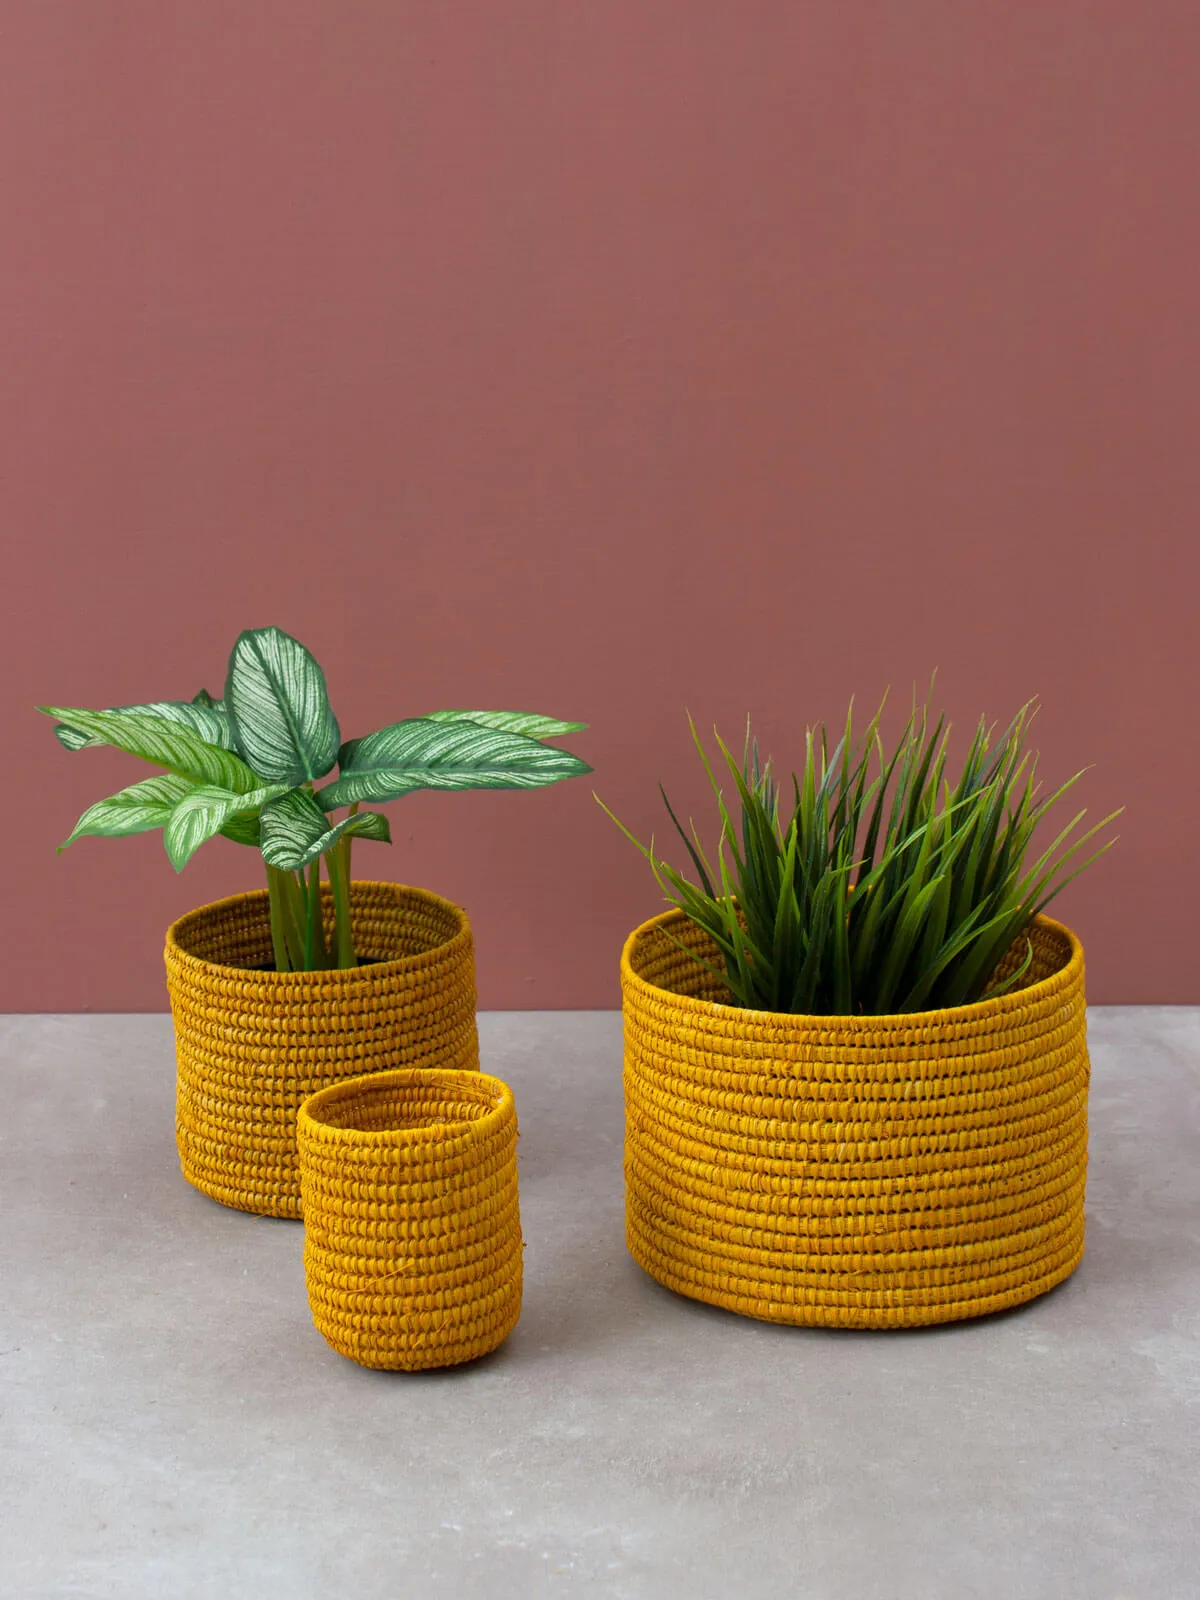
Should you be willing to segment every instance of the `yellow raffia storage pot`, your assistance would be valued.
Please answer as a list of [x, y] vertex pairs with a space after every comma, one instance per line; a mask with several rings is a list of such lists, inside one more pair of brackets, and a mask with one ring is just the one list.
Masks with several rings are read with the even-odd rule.
[[[295, 1218], [302, 1214], [295, 1125], [301, 1103], [316, 1091], [342, 1079], [401, 1066], [478, 1069], [473, 942], [465, 912], [425, 890], [388, 883], [354, 882], [351, 887], [352, 924], [357, 955], [373, 963], [350, 969], [296, 974], [254, 969], [274, 962], [266, 890], [225, 899], [192, 912], [168, 929], [165, 957], [177, 1052], [177, 1139], [183, 1174], [196, 1188], [226, 1205], [265, 1215]], [[333, 914], [325, 886], [325, 909], [328, 934]]]
[[683, 1295], [772, 1322], [863, 1328], [891, 1328], [964, 1319], [1017, 1305], [1048, 1290], [1071, 1274], [1083, 1255], [1088, 1080], [1082, 947], [1067, 927], [1041, 916], [1032, 929], [1034, 961], [1021, 989], [957, 1009], [886, 1016], [801, 1016], [735, 1008], [718, 979], [679, 950], [672, 937], [710, 960], [720, 959], [704, 932], [673, 910], [634, 930], [622, 956], [625, 1051], [627, 1243], [633, 1258], [658, 1281]]
[[407, 1069], [339, 1083], [312, 1096], [299, 1113], [298, 1132], [305, 1226], [305, 1268], [310, 1305], [316, 1326], [335, 1351], [367, 1367], [410, 1371], [458, 1365], [496, 1349], [519, 1319], [522, 1284], [522, 1251], [517, 1182], [517, 1121], [512, 1093], [504, 1083], [485, 1074]]

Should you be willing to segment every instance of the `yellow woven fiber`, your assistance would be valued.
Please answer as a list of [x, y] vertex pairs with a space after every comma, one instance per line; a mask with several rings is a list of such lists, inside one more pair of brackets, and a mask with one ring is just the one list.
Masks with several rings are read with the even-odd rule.
[[[678, 948], [673, 939], [711, 960], [720, 960], [705, 932], [673, 910], [634, 930], [622, 955], [625, 1055], [627, 1245], [635, 1260], [658, 1281], [682, 1294], [770, 1322], [883, 1329], [955, 1320], [1008, 1308], [1044, 1292], [1072, 1273], [1083, 1253], [1088, 1081], [1083, 950], [1070, 930], [1044, 916], [1033, 927], [1034, 961], [1020, 989], [951, 1010], [883, 1016], [801, 1016], [735, 1008], [719, 980]], [[997, 973], [1011, 972], [1015, 946]]]
[[[299, 1107], [310, 1094], [341, 1079], [404, 1066], [474, 1069], [478, 1066], [472, 936], [465, 912], [427, 891], [388, 883], [356, 882], [350, 887], [355, 950], [377, 964], [305, 974], [247, 970], [273, 961], [266, 890], [234, 897], [192, 911], [168, 930], [165, 957], [177, 1052], [177, 1138], [183, 1174], [195, 1187], [224, 1204], [260, 1214], [299, 1218], [302, 1208], [294, 1128]], [[326, 922], [332, 924], [331, 902], [325, 889]]]
[[517, 1123], [512, 1091], [501, 1081], [480, 1073], [405, 1069], [339, 1083], [312, 1096], [299, 1111], [298, 1134], [305, 1228], [305, 1267], [310, 1305], [316, 1326], [335, 1351], [367, 1367], [410, 1370], [458, 1365], [494, 1350], [517, 1323], [521, 1305], [522, 1261], [516, 1162]]

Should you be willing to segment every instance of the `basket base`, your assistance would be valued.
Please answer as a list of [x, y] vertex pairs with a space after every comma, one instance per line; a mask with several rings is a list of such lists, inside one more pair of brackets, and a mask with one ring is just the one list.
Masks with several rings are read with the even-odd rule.
[[865, 1330], [890, 1330], [942, 1324], [972, 1319], [1014, 1308], [1041, 1296], [1065, 1281], [1076, 1269], [1084, 1256], [1083, 1227], [1070, 1241], [1063, 1259], [1033, 1263], [1027, 1273], [1015, 1274], [1013, 1283], [981, 1292], [970, 1282], [946, 1286], [913, 1286], [898, 1275], [894, 1289], [854, 1290], [852, 1275], [846, 1274], [845, 1286], [798, 1293], [793, 1301], [755, 1297], [722, 1286], [717, 1275], [703, 1269], [686, 1272], [671, 1267], [630, 1221], [625, 1238], [631, 1258], [658, 1283], [677, 1294], [753, 1319], [784, 1325]]
[[333, 1351], [359, 1365], [372, 1370], [413, 1372], [445, 1369], [465, 1364], [491, 1354], [504, 1342], [518, 1322], [521, 1309], [521, 1294], [519, 1282], [513, 1298], [490, 1327], [467, 1338], [444, 1340], [436, 1336], [427, 1340], [401, 1344], [367, 1335], [356, 1341], [344, 1339], [332, 1328], [322, 1306], [312, 1307], [317, 1328]]
[[178, 1129], [177, 1138], [182, 1176], [194, 1188], [208, 1198], [226, 1207], [257, 1215], [290, 1220], [302, 1220], [300, 1195], [293, 1192], [293, 1181], [290, 1176], [275, 1186], [259, 1189], [246, 1185], [232, 1187], [211, 1182], [206, 1176], [204, 1167], [195, 1165], [189, 1160], [187, 1133]]

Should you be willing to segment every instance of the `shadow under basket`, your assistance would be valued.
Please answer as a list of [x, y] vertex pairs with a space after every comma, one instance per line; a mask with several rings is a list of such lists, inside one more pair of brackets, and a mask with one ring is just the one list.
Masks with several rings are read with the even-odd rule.
[[[259, 891], [215, 902], [183, 917], [168, 930], [165, 957], [177, 1052], [177, 1139], [183, 1174], [195, 1187], [221, 1203], [258, 1214], [297, 1218], [302, 1214], [295, 1127], [299, 1107], [311, 1094], [339, 1080], [402, 1067], [478, 1069], [473, 941], [465, 912], [425, 890], [388, 883], [354, 881], [350, 889], [355, 952], [371, 965], [303, 974], [256, 970], [273, 962], [267, 892]], [[323, 886], [327, 932], [333, 923], [328, 887]]]
[[[1083, 951], [1063, 925], [1040, 916], [1030, 932], [1035, 957], [1020, 989], [950, 1010], [882, 1016], [791, 1016], [733, 1007], [720, 981], [677, 946], [719, 960], [707, 935], [675, 910], [647, 922], [630, 936], [622, 956], [625, 1056], [627, 1246], [636, 1261], [658, 1281], [681, 1294], [769, 1322], [886, 1329], [952, 1321], [1013, 1307], [1050, 1289], [1071, 1274], [1083, 1254], [1088, 1090]], [[1012, 971], [1012, 951], [998, 972]]]
[[521, 1306], [522, 1258], [516, 1162], [517, 1122], [512, 1093], [504, 1083], [485, 1074], [409, 1069], [337, 1084], [308, 1099], [299, 1115], [298, 1132], [305, 1226], [305, 1271], [313, 1322], [334, 1350], [366, 1367], [412, 1371], [462, 1364], [496, 1349], [517, 1322]]

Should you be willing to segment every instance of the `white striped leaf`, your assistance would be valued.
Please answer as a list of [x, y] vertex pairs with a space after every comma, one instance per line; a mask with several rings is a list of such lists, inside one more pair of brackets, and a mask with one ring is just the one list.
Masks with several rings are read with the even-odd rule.
[[[108, 708], [113, 711], [158, 717], [190, 728], [207, 742], [232, 751], [235, 747], [232, 727], [222, 704], [207, 696], [205, 700], [157, 702]], [[53, 730], [64, 747], [71, 751], [104, 745], [111, 742], [100, 735], [86, 733], [60, 723]]]
[[231, 655], [223, 703], [232, 719], [237, 748], [264, 780], [297, 785], [325, 776], [335, 764], [341, 734], [330, 706], [324, 674], [304, 645], [276, 627], [242, 632]]
[[391, 842], [388, 819], [379, 813], [363, 812], [344, 819], [332, 828], [326, 815], [308, 790], [294, 789], [263, 807], [260, 819], [262, 856], [268, 865], [287, 870], [296, 870], [308, 865], [346, 835]]
[[182, 723], [129, 710], [84, 710], [80, 707], [38, 705], [38, 709], [82, 733], [93, 734], [112, 746], [185, 778], [197, 784], [215, 784], [222, 789], [232, 789], [237, 794], [250, 794], [262, 784], [238, 754], [207, 742]]
[[251, 818], [257, 816], [263, 805], [286, 792], [286, 786], [276, 784], [262, 787], [248, 794], [239, 795], [215, 786], [207, 785], [194, 787], [176, 803], [164, 828], [164, 843], [168, 856], [176, 870], [180, 872], [199, 847], [222, 830], [232, 818], [244, 816]]
[[90, 806], [82, 815], [69, 836], [58, 848], [59, 854], [78, 838], [84, 836], [116, 837], [129, 836], [166, 826], [175, 804], [193, 787], [187, 778], [167, 773], [144, 780]]
[[261, 786], [261, 780], [234, 752], [205, 741], [196, 731], [178, 721], [134, 711], [49, 707], [37, 708], [78, 730], [141, 759], [146, 760], [198, 783], [212, 784], [241, 793], [249, 793]]
[[481, 726], [543, 740], [586, 730], [588, 724], [562, 721], [538, 714], [502, 711], [464, 710], [443, 710], [425, 714], [424, 720], [446, 723], [469, 721]]
[[261, 832], [258, 814], [231, 817], [220, 830], [221, 835], [236, 843], [258, 849], [261, 844]]
[[399, 722], [345, 746], [340, 777], [320, 791], [317, 798], [326, 809], [359, 801], [384, 802], [418, 789], [533, 788], [555, 783], [592, 770], [585, 762], [567, 752], [521, 735], [482, 727], [472, 721], [448, 722], [419, 718]]

